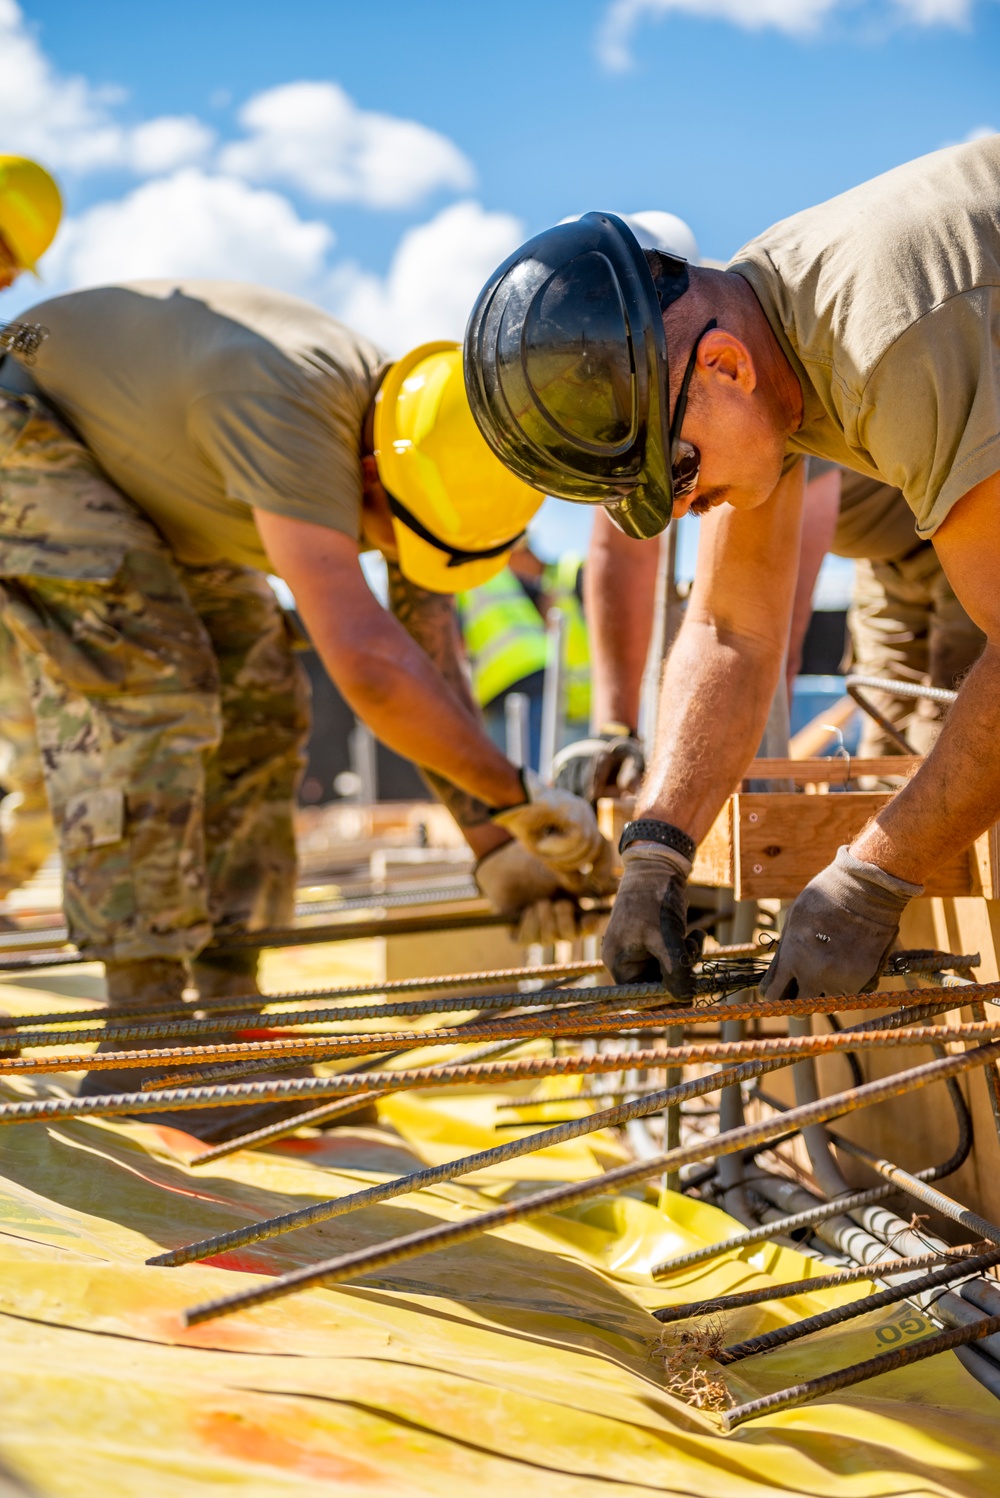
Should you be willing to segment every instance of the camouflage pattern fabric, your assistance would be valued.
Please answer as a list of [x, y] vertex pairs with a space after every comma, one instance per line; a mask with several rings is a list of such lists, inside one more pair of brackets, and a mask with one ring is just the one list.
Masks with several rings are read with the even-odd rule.
[[[952, 689], [980, 655], [986, 639], [956, 598], [931, 543], [925, 544], [902, 560], [878, 562], [857, 560], [853, 599], [848, 620], [856, 672]], [[918, 753], [927, 753], [936, 741], [946, 709], [932, 702], [907, 700], [880, 693], [866, 693], [882, 713], [903, 732]], [[860, 755], [879, 756], [902, 752], [874, 720], [864, 715]]]
[[15, 641], [9, 631], [0, 622], [0, 783], [7, 793], [0, 803], [0, 899], [27, 882], [41, 867], [57, 846], [49, 808], [30, 695]]
[[308, 688], [278, 605], [262, 573], [236, 565], [191, 568], [178, 562], [142, 510], [111, 484], [73, 433], [40, 400], [0, 394], [0, 575], [4, 621], [16, 640], [31, 692], [45, 779], [64, 864], [64, 907], [72, 941], [94, 958], [191, 957], [201, 950], [214, 930], [252, 930], [288, 919], [296, 881], [292, 811], [308, 728]]

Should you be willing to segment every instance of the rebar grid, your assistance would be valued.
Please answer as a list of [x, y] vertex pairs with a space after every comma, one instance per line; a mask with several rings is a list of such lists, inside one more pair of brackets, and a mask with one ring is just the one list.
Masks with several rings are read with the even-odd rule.
[[814, 1400], [963, 1345], [971, 1343], [1000, 1332], [1000, 1315], [986, 1318], [967, 1326], [939, 1333], [899, 1349], [821, 1377], [773, 1393], [735, 1407], [722, 1414], [723, 1428], [727, 1433], [749, 1420]]
[[936, 1251], [921, 1255], [872, 1261], [854, 1268], [843, 1269], [802, 1279], [724, 1295], [697, 1302], [671, 1304], [653, 1312], [654, 1317], [662, 1323], [717, 1315], [780, 1299], [789, 1299], [816, 1291], [868, 1281], [877, 1283], [897, 1274], [909, 1273], [982, 1253], [985, 1247], [982, 1242], [958, 1247], [948, 1253]]
[[[655, 1023], [669, 1017], [655, 1008], [649, 1011], [624, 1011], [605, 1016], [553, 1015], [545, 1022], [536, 1017], [424, 1031], [389, 1032], [328, 1038], [254, 1042], [50, 1057], [16, 1057], [0, 1059], [2, 1073], [38, 1073], [180, 1065], [201, 1059], [238, 1060], [293, 1059], [328, 1061], [389, 1049], [400, 1051], [494, 1039], [538, 1040], [600, 1036], [638, 1030], [655, 1033]], [[685, 1046], [664, 1046], [658, 1053], [661, 1065], [790, 1057], [796, 1060], [834, 1053], [986, 1039], [1000, 1032], [999, 1019], [946, 1026], [914, 1026], [882, 1032], [843, 1031], [832, 1034], [696, 1043]]]
[[[191, 1166], [206, 1164], [245, 1148], [255, 1148], [292, 1135], [306, 1125], [318, 1125], [344, 1111], [342, 1104], [325, 1105], [287, 1120], [278, 1122], [236, 1137], [192, 1158], [189, 1162]], [[927, 1018], [954, 1006], [949, 1002], [915, 1007], [911, 1010], [902, 1011], [865, 1023], [873, 1028], [901, 1022], [904, 1015], [912, 1013], [915, 1018]], [[753, 1071], [742, 1071], [741, 1079], [750, 1079], [787, 1063], [781, 1062]], [[670, 1069], [666, 1078], [668, 1085], [680, 1085], [680, 1076], [670, 1074], [676, 1069]], [[670, 1147], [679, 1142], [668, 1138], [666, 1145]], [[382, 1095], [397, 1090], [386, 1087]]]
[[321, 1282], [333, 1284], [373, 1272], [399, 1262], [465, 1242], [498, 1228], [554, 1211], [561, 1211], [672, 1170], [764, 1143], [786, 1132], [790, 1125], [803, 1129], [980, 1067], [1000, 1056], [1000, 1041], [937, 1060], [788, 1111], [780, 1118], [743, 1126], [709, 1140], [701, 1140], [653, 1157], [615, 1168], [590, 1181], [557, 1186], [462, 1221], [421, 1230], [370, 1249], [355, 1251], [271, 1280], [267, 1284], [192, 1308], [185, 1315], [186, 1324], [192, 1325], [268, 1301]]
[[849, 1321], [948, 1284], [960, 1278], [984, 1272], [1000, 1263], [1000, 1249], [995, 1248], [958, 1264], [947, 1264], [916, 1277], [901, 1285], [892, 1286], [839, 1307], [834, 1307], [791, 1324], [728, 1346], [713, 1355], [715, 1361], [724, 1366], [789, 1344], [817, 1332]]

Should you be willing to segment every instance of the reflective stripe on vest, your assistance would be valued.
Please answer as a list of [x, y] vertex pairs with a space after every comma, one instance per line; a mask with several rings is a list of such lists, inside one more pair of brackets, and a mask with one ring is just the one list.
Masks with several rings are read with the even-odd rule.
[[485, 706], [524, 678], [544, 669], [546, 657], [545, 627], [537, 610], [510, 569], [506, 568], [480, 587], [458, 595], [457, 602], [462, 630], [472, 669], [474, 694], [480, 705]]
[[591, 696], [591, 674], [589, 641], [586, 623], [576, 586], [583, 559], [574, 554], [568, 554], [544, 569], [542, 585], [551, 605], [560, 608], [565, 620], [564, 648], [565, 712], [568, 720], [576, 722], [589, 720]]

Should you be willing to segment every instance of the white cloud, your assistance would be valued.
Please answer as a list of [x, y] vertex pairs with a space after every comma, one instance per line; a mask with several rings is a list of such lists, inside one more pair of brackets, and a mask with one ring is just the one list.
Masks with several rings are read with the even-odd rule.
[[44, 267], [47, 284], [81, 285], [160, 276], [214, 277], [256, 281], [291, 291], [308, 293], [322, 277], [335, 234], [326, 224], [301, 220], [288, 200], [273, 191], [254, 188], [241, 181], [187, 167], [172, 175], [142, 184], [120, 200], [98, 204], [66, 224]]
[[979, 140], [985, 139], [999, 133], [996, 126], [988, 125], [979, 125], [968, 132], [963, 139], [963, 143], [972, 143]]
[[144, 176], [158, 175], [204, 159], [214, 143], [214, 132], [192, 116], [161, 116], [135, 127], [130, 133], [128, 144], [128, 163], [137, 174]]
[[163, 117], [129, 128], [114, 120], [113, 107], [121, 98], [114, 90], [96, 88], [86, 78], [61, 74], [49, 62], [15, 0], [0, 0], [0, 56], [3, 60], [3, 84], [0, 90], [0, 139], [3, 149], [36, 157], [54, 170], [83, 172], [124, 167], [143, 174], [170, 169], [203, 156], [214, 140], [214, 133], [192, 117]]
[[474, 173], [470, 162], [447, 137], [417, 122], [359, 108], [336, 83], [300, 81], [273, 88], [254, 96], [242, 109], [238, 118], [250, 137], [225, 147], [219, 158], [223, 170], [256, 181], [280, 182], [326, 202], [356, 202], [372, 208], [403, 208], [414, 205], [432, 191], [441, 187], [464, 191], [473, 185]]
[[[726, 21], [747, 30], [775, 29], [795, 37], [818, 32], [827, 18], [835, 10], [857, 13], [860, 8], [855, 0], [610, 0], [597, 34], [596, 48], [599, 59], [610, 72], [625, 72], [633, 67], [632, 44], [636, 31], [644, 21], [658, 19], [672, 13]], [[969, 20], [974, 0], [886, 0], [896, 20], [907, 24], [964, 26]]]
[[331, 299], [336, 314], [396, 354], [427, 340], [446, 338], [460, 340], [477, 294], [494, 268], [524, 240], [524, 225], [512, 215], [484, 210], [477, 202], [465, 201], [449, 206], [425, 224], [406, 232], [399, 243], [386, 278], [382, 279], [353, 267], [341, 267], [331, 280]]

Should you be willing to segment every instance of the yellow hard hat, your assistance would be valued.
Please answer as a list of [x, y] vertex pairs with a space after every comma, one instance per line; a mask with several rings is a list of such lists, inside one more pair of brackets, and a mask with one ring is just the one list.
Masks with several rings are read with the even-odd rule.
[[453, 342], [433, 342], [414, 349], [389, 369], [376, 400], [374, 434], [375, 455], [382, 483], [388, 492], [401, 570], [414, 583], [433, 592], [454, 593], [482, 585], [501, 570], [545, 496], [513, 475], [492, 452], [476, 427], [465, 390], [461, 347]]
[[0, 233], [21, 269], [32, 270], [54, 239], [62, 215], [62, 202], [58, 187], [49, 173], [36, 162], [20, 156], [0, 154]]

